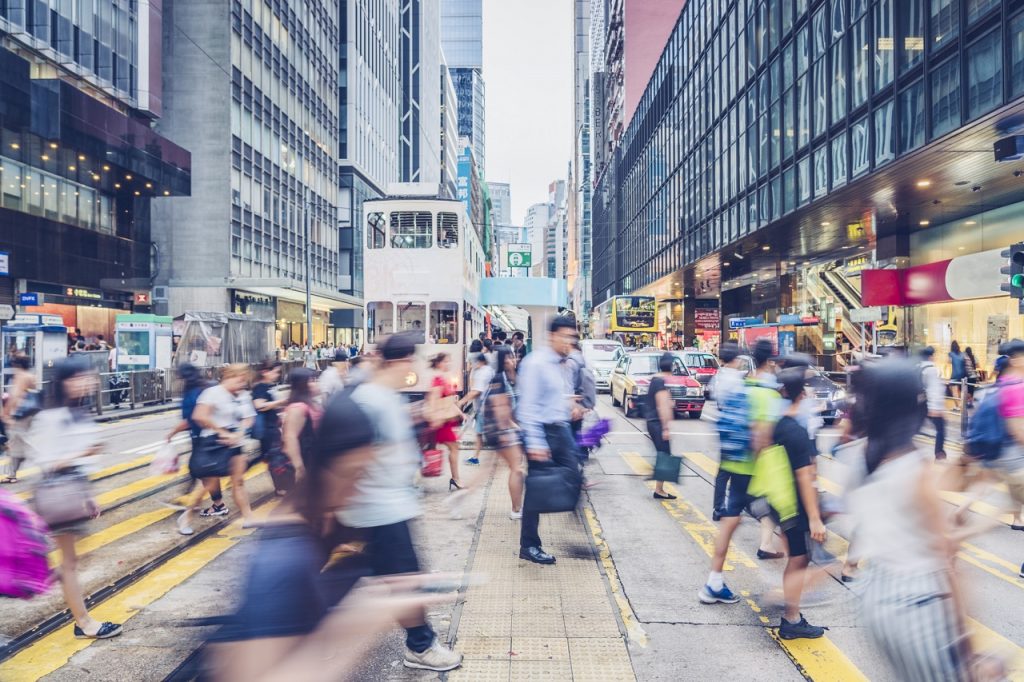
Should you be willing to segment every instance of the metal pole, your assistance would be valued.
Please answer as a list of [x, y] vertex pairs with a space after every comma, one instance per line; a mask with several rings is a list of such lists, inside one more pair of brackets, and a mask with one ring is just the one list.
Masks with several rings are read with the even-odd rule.
[[304, 259], [305, 298], [306, 316], [306, 366], [314, 370], [312, 324], [313, 315], [311, 305], [310, 238], [310, 219], [309, 214], [311, 201], [308, 197], [308, 186], [304, 191], [304, 236], [305, 240]]
[[960, 408], [961, 412], [960, 419], [961, 441], [963, 442], [967, 433], [969, 423], [967, 403], [968, 379], [965, 377], [961, 379], [960, 388]]

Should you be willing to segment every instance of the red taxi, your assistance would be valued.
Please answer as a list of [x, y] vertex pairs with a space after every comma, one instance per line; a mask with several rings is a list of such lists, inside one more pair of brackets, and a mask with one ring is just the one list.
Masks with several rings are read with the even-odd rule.
[[[610, 390], [613, 406], [622, 406], [624, 412], [627, 417], [639, 416], [641, 412], [641, 402], [646, 396], [650, 382], [659, 372], [657, 365], [662, 353], [654, 352], [639, 352], [626, 355], [619, 360], [612, 373], [610, 383]], [[699, 418], [703, 409], [705, 400], [703, 386], [687, 369], [682, 359], [677, 356], [672, 376], [665, 380], [674, 403], [674, 409], [677, 414], [686, 414], [693, 418]]]

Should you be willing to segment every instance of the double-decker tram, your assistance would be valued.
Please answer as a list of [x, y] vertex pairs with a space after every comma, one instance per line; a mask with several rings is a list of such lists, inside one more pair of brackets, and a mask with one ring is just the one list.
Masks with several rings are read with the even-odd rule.
[[658, 328], [656, 316], [657, 302], [654, 296], [614, 296], [595, 307], [594, 324], [594, 339], [614, 338], [621, 341], [624, 345], [640, 347], [657, 344]]
[[483, 328], [484, 314], [479, 305], [480, 281], [484, 274], [484, 255], [479, 236], [469, 221], [463, 201], [395, 194], [389, 197], [364, 202], [366, 248], [364, 252], [365, 339], [371, 345], [390, 333], [410, 331], [420, 334], [421, 344], [405, 392], [422, 394], [428, 391], [432, 378], [428, 360], [442, 351], [450, 357], [450, 380], [457, 391], [462, 391], [465, 384], [467, 346]]

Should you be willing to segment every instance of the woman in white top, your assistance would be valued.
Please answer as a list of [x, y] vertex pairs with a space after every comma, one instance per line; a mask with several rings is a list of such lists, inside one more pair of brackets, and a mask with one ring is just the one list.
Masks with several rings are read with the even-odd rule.
[[909, 360], [891, 359], [863, 366], [855, 397], [863, 415], [867, 440], [863, 483], [848, 496], [855, 521], [859, 552], [868, 561], [861, 604], [863, 621], [896, 672], [897, 680], [969, 680], [970, 644], [964, 624], [965, 608], [953, 569], [957, 546], [950, 536], [950, 527], [939, 496], [933, 457], [913, 443], [928, 409], [920, 369]]
[[[244, 482], [244, 476], [248, 462], [241, 449], [256, 415], [251, 399], [245, 390], [250, 376], [248, 365], [238, 363], [229, 365], [222, 370], [220, 383], [205, 390], [199, 397], [192, 418], [195, 423], [202, 428], [199, 439], [215, 437], [221, 445], [231, 448], [231, 454], [228, 465], [232, 488], [232, 496], [243, 517], [243, 525], [248, 526], [251, 520], [252, 512]], [[204, 487], [214, 499], [214, 505], [202, 512], [202, 516], [224, 516], [229, 513], [225, 504], [219, 500], [219, 477], [203, 478]], [[178, 520], [178, 532], [184, 535], [190, 535], [194, 532], [190, 525], [193, 508], [202, 497], [204, 490], [200, 488], [186, 506], [185, 510]]]
[[[44, 482], [65, 477], [86, 477], [84, 469], [89, 460], [102, 450], [99, 427], [92, 418], [88, 408], [90, 398], [96, 394], [98, 380], [95, 371], [86, 359], [72, 356], [60, 363], [54, 373], [52, 406], [38, 413], [26, 438], [34, 463], [43, 471]], [[77, 571], [76, 539], [85, 533], [86, 520], [59, 525], [51, 525], [51, 530], [55, 543], [61, 552], [60, 578], [65, 601], [75, 621], [74, 636], [79, 639], [101, 639], [121, 635], [121, 625], [109, 622], [99, 622], [90, 615], [85, 605]], [[99, 515], [99, 508], [94, 508], [94, 518]], [[47, 517], [45, 509], [40, 509], [41, 516]]]

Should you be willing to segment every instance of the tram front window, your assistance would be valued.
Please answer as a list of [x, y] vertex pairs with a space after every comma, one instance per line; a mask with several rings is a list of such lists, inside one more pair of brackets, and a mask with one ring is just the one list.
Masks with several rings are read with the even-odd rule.
[[454, 302], [431, 302], [430, 307], [430, 336], [433, 343], [442, 344], [453, 344], [458, 343], [458, 304]]
[[459, 230], [458, 227], [458, 218], [457, 214], [448, 212], [440, 212], [437, 216], [437, 242], [439, 247], [449, 249], [458, 247]]
[[426, 306], [424, 302], [410, 301], [398, 301], [397, 306], [398, 320], [397, 329], [402, 332], [409, 331], [416, 332], [423, 336], [419, 343], [425, 342], [426, 319]]
[[394, 323], [393, 319], [394, 307], [391, 302], [369, 302], [367, 305], [367, 343], [375, 343], [380, 338], [394, 332]]
[[391, 248], [411, 248], [420, 249], [431, 248], [433, 241], [433, 215], [429, 212], [398, 211], [390, 213], [391, 237]]

